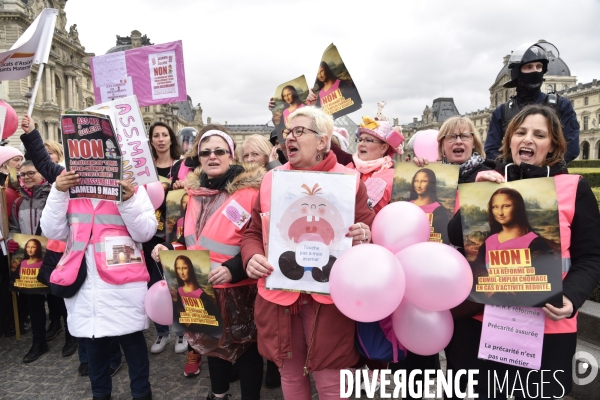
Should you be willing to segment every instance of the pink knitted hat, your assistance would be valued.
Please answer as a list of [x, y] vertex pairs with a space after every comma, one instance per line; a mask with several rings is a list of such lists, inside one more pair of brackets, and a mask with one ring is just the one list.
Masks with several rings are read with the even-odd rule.
[[388, 151], [388, 155], [399, 154], [403, 154], [402, 146], [404, 138], [401, 132], [401, 127], [392, 127], [387, 117], [382, 114], [381, 110], [386, 103], [381, 101], [378, 105], [378, 111], [377, 115], [374, 119], [364, 116], [357, 133], [358, 136], [363, 133], [369, 134], [385, 142], [390, 145], [390, 149]]

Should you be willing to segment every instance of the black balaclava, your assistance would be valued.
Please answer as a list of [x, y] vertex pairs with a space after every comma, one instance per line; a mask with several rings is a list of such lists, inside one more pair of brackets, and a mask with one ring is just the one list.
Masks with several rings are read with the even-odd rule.
[[516, 88], [517, 94], [517, 98], [520, 103], [527, 104], [532, 102], [535, 95], [539, 92], [542, 85], [544, 81], [544, 72], [536, 72], [524, 73], [520, 72], [519, 75]]

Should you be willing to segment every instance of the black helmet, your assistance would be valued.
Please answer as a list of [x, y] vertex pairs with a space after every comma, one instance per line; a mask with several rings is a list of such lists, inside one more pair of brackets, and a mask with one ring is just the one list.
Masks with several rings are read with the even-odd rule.
[[198, 134], [198, 130], [194, 128], [190, 127], [185, 127], [179, 131], [177, 135], [177, 139], [184, 153], [184, 154], [189, 150]]
[[513, 51], [510, 57], [508, 67], [510, 71], [511, 80], [503, 85], [504, 87], [509, 88], [516, 87], [518, 82], [518, 78], [521, 70], [521, 66], [531, 62], [541, 62], [543, 65], [542, 73], [545, 74], [548, 69], [548, 64], [550, 60], [550, 57], [558, 57], [559, 55], [558, 49], [553, 45], [541, 39], [538, 43], [529, 43], [523, 44]]

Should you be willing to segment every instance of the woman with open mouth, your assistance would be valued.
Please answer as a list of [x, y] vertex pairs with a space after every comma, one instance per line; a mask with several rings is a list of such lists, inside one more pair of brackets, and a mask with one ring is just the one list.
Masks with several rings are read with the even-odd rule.
[[[274, 269], [265, 256], [261, 213], [270, 212], [271, 191], [278, 188], [271, 188], [272, 172], [268, 172], [261, 185], [258, 199], [252, 211], [252, 217], [242, 243], [242, 257], [249, 277], [258, 279], [258, 293], [255, 306], [255, 320], [258, 332], [259, 353], [277, 364], [281, 375], [281, 385], [285, 399], [307, 400], [311, 398], [311, 385], [308, 373], [312, 373], [320, 399], [340, 399], [340, 369], [349, 368], [358, 362], [359, 355], [354, 344], [355, 323], [340, 312], [329, 295], [303, 294], [296, 292], [265, 289], [265, 279]], [[289, 116], [289, 126], [284, 132], [289, 162], [277, 169], [348, 173], [352, 171], [337, 162], [337, 158], [330, 148], [333, 131], [333, 118], [322, 110], [314, 107], [302, 107]], [[367, 205], [367, 191], [363, 181], [357, 181], [355, 202], [355, 222], [349, 229], [347, 236], [351, 237], [353, 245], [369, 242], [371, 238], [370, 226], [374, 218], [374, 214]]]
[[[468, 368], [479, 369], [479, 381], [474, 392], [483, 395], [489, 391], [488, 373], [507, 371], [509, 382], [515, 382], [517, 372], [522, 376], [528, 376], [524, 389], [529, 393], [543, 392], [545, 396], [558, 398], [569, 394], [572, 388], [573, 359], [577, 343], [577, 311], [588, 298], [600, 280], [600, 248], [597, 243], [600, 232], [600, 216], [596, 200], [588, 182], [580, 176], [568, 174], [562, 166], [567, 147], [560, 120], [551, 106], [534, 104], [526, 107], [514, 117], [508, 125], [495, 171], [486, 171], [478, 173], [476, 181], [500, 182], [543, 177], [554, 177], [559, 213], [562, 259], [562, 283], [563, 289], [562, 308], [547, 304], [541, 310], [546, 315], [540, 370], [546, 370], [554, 379], [546, 380], [527, 375], [533, 370], [488, 360], [479, 360], [477, 356], [482, 328], [481, 313], [474, 318], [467, 318], [456, 324], [451, 344], [452, 352], [445, 351], [455, 369]], [[448, 229], [457, 232], [451, 235], [451, 242], [462, 246], [462, 229], [459, 217], [452, 220]]]

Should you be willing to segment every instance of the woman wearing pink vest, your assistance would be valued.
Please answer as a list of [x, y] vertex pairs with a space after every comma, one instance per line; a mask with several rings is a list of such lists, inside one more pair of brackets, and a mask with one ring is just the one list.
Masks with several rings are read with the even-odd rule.
[[[480, 398], [486, 398], [489, 389], [492, 394], [493, 382], [488, 382], [488, 371], [494, 372], [503, 379], [507, 372], [511, 389], [518, 373], [522, 380], [524, 392], [516, 391], [517, 398], [540, 398], [541, 394], [548, 398], [560, 398], [570, 393], [572, 386], [572, 364], [577, 342], [577, 311], [588, 298], [600, 280], [600, 248], [596, 242], [600, 234], [600, 216], [597, 203], [588, 183], [585, 179], [575, 175], [568, 175], [562, 164], [566, 146], [560, 121], [552, 107], [541, 105], [529, 105], [510, 121], [501, 149], [502, 155], [495, 171], [482, 171], [477, 176], [476, 181], [500, 182], [531, 178], [553, 176], [555, 181], [558, 203], [563, 264], [563, 306], [559, 308], [546, 303], [542, 309], [546, 317], [540, 370], [550, 371], [543, 376], [537, 371], [477, 358], [482, 326], [482, 314], [457, 322], [450, 346], [445, 350], [455, 369], [479, 369], [479, 380], [476, 390]], [[460, 219], [455, 217], [449, 224], [450, 239], [456, 245], [463, 245], [454, 238], [462, 237]], [[502, 394], [500, 398], [506, 399], [506, 385]]]
[[[329, 295], [310, 295], [278, 290], [265, 290], [265, 278], [274, 270], [264, 255], [263, 232], [260, 214], [270, 211], [270, 198], [272, 190], [272, 173], [268, 172], [262, 183], [258, 200], [252, 210], [252, 219], [242, 242], [242, 255], [249, 278], [259, 279], [255, 310], [255, 319], [258, 331], [258, 346], [261, 354], [278, 365], [281, 375], [282, 388], [285, 399], [306, 400], [311, 398], [311, 387], [308, 373], [313, 373], [320, 399], [340, 399], [340, 369], [350, 367], [357, 363], [359, 356], [354, 344], [355, 323], [337, 309]], [[284, 131], [289, 162], [276, 169], [333, 172], [347, 172], [351, 170], [337, 163], [336, 155], [329, 151], [333, 129], [333, 118], [315, 107], [305, 107], [290, 114], [289, 128]], [[371, 234], [369, 228], [374, 218], [374, 214], [367, 205], [368, 196], [363, 182], [357, 179], [355, 206], [355, 223], [349, 229], [348, 236], [352, 237], [354, 245], [370, 241]]]
[[[189, 196], [185, 218], [183, 240], [188, 250], [209, 250], [211, 265], [208, 281], [212, 284], [222, 319], [221, 334], [216, 336], [210, 328], [200, 332], [186, 332], [185, 336], [192, 349], [188, 352], [188, 362], [184, 369], [184, 376], [198, 375], [200, 354], [207, 356], [212, 390], [209, 399], [227, 397], [233, 361], [238, 366], [243, 399], [259, 399], [262, 381], [263, 362], [256, 345], [256, 329], [253, 319], [255, 297], [257, 292], [256, 281], [247, 277], [239, 251], [242, 237], [250, 221], [250, 211], [258, 196], [258, 191], [265, 169], [255, 164], [245, 167], [233, 165], [234, 143], [223, 127], [212, 125], [200, 131], [196, 153], [202, 169], [198, 168], [188, 176], [185, 185]], [[159, 262], [158, 252], [173, 249], [172, 244], [156, 245], [152, 255]]]
[[136, 193], [131, 185], [121, 181], [123, 189], [122, 202], [117, 204], [112, 202], [94, 199], [70, 199], [68, 190], [77, 184], [79, 176], [74, 172], [67, 172], [56, 178], [49, 195], [40, 223], [42, 230], [48, 239], [68, 238], [66, 249], [51, 277], [51, 283], [66, 286], [73, 284], [80, 268], [85, 268], [87, 276], [81, 287], [73, 297], [64, 299], [68, 312], [68, 325], [73, 336], [84, 339], [88, 357], [89, 373], [94, 399], [107, 400], [111, 398], [110, 348], [111, 339], [118, 340], [123, 350], [129, 369], [131, 393], [134, 399], [152, 399], [149, 377], [149, 362], [146, 342], [142, 331], [150, 326], [144, 303], [149, 277], [144, 261], [140, 243], [148, 241], [156, 232], [157, 226], [153, 207], [144, 189], [140, 187]]

